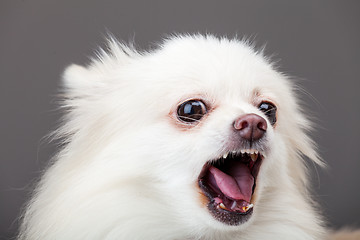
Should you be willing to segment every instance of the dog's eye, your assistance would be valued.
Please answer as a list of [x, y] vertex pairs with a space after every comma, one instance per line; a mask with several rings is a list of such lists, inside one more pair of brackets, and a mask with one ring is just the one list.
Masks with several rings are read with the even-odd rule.
[[265, 113], [265, 114], [268, 118], [272, 126], [273, 125], [277, 122], [276, 115], [277, 108], [274, 104], [267, 102], [263, 102], [258, 106], [259, 110], [260, 110]]
[[207, 113], [207, 109], [205, 105], [202, 101], [198, 100], [190, 100], [185, 102], [180, 105], [179, 106], [177, 110], [177, 115], [180, 120], [184, 122], [191, 123], [195, 122], [199, 120]]

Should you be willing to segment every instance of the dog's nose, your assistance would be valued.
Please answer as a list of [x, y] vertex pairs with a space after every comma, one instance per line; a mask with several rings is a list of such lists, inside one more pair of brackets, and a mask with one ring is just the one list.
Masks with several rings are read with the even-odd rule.
[[254, 114], [245, 114], [247, 115], [242, 115], [242, 116], [235, 120], [234, 125], [235, 130], [239, 133], [242, 138], [247, 140], [250, 141], [255, 141], [261, 139], [264, 135], [267, 129], [267, 123], [265, 119], [258, 115]]

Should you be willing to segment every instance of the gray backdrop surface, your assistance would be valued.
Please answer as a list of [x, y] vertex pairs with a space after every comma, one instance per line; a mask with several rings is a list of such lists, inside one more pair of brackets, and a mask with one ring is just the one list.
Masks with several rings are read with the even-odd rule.
[[281, 70], [299, 78], [301, 84], [309, 93], [304, 95], [310, 115], [316, 118], [317, 126], [313, 136], [319, 146], [321, 154], [329, 166], [329, 170], [313, 169], [313, 180], [316, 197], [329, 221], [331, 227], [349, 226], [360, 227], [360, 177], [358, 173], [360, 169], [360, 102], [359, 98], [360, 82], [360, 1], [314, 1], [260, 0], [244, 1], [184, 0], [180, 1], [160, 0], [149, 1], [113, 0], [96, 1], [88, 0], [0, 0], [0, 188], [0, 239], [7, 239], [14, 235], [17, 227], [16, 218], [29, 193], [29, 185], [40, 173], [55, 150], [54, 146], [41, 142], [41, 138], [55, 126], [60, 114], [53, 111], [55, 107], [54, 98], [63, 68], [71, 63], [85, 64], [98, 45], [103, 45], [103, 37], [107, 30], [126, 41], [134, 39], [137, 45], [145, 49], [169, 33], [197, 32], [233, 36], [253, 36], [260, 45], [267, 43], [267, 54], [274, 54], [282, 66]]

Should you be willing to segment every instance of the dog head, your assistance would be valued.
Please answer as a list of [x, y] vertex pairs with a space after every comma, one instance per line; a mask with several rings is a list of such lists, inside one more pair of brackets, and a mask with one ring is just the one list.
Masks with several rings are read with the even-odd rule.
[[286, 203], [288, 194], [305, 194], [306, 178], [302, 155], [320, 163], [310, 140], [305, 133], [309, 126], [298, 105], [292, 80], [278, 72], [260, 51], [255, 51], [250, 44], [236, 40], [220, 39], [210, 36], [179, 36], [166, 41], [156, 50], [149, 53], [140, 53], [110, 39], [110, 52], [103, 52], [86, 68], [74, 65], [69, 67], [64, 76], [65, 96], [65, 106], [69, 107], [67, 122], [58, 132], [62, 135], [66, 135], [69, 142], [68, 152], [77, 153], [85, 162], [104, 174], [97, 179], [97, 185], [113, 189], [122, 187], [121, 182], [135, 188], [142, 186], [148, 190], [146, 194], [139, 191], [122, 197], [141, 200], [127, 200], [130, 207], [133, 202], [139, 205], [128, 208], [129, 215], [136, 215], [136, 209], [141, 209], [142, 214], [167, 218], [190, 228], [208, 229], [244, 229], [256, 221], [264, 221], [271, 216], [285, 214], [281, 207]]

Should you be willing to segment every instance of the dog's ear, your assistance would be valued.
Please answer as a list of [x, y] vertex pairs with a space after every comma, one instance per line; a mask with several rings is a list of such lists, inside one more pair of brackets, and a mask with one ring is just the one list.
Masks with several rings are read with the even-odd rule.
[[108, 79], [112, 78], [111, 76], [116, 75], [116, 71], [120, 70], [123, 66], [129, 63], [131, 59], [135, 58], [140, 55], [135, 49], [132, 44], [127, 44], [121, 43], [113, 37], [111, 36], [107, 38], [107, 39], [105, 48], [99, 48], [95, 53], [95, 57], [91, 59], [91, 61], [89, 65], [85, 67], [79, 65], [73, 64], [66, 68], [63, 75], [63, 86], [65, 91], [68, 92], [80, 90], [84, 91], [88, 91], [91, 89], [98, 88], [105, 85]]
[[66, 68], [62, 77], [62, 87], [58, 94], [58, 99], [59, 109], [64, 113], [63, 122], [61, 126], [48, 137], [51, 139], [65, 139], [65, 141], [70, 141], [70, 136], [75, 136], [81, 129], [93, 127], [97, 129], [101, 126], [100, 122], [108, 115], [107, 111], [101, 111], [107, 108], [103, 106], [109, 106], [108, 102], [111, 97], [109, 93], [114, 89], [119, 89], [119, 85], [127, 80], [122, 77], [122, 70], [132, 61], [140, 55], [130, 45], [122, 44], [113, 38], [109, 38], [105, 49], [100, 48], [96, 53], [95, 57], [91, 61], [89, 65], [83, 66], [73, 64]]

